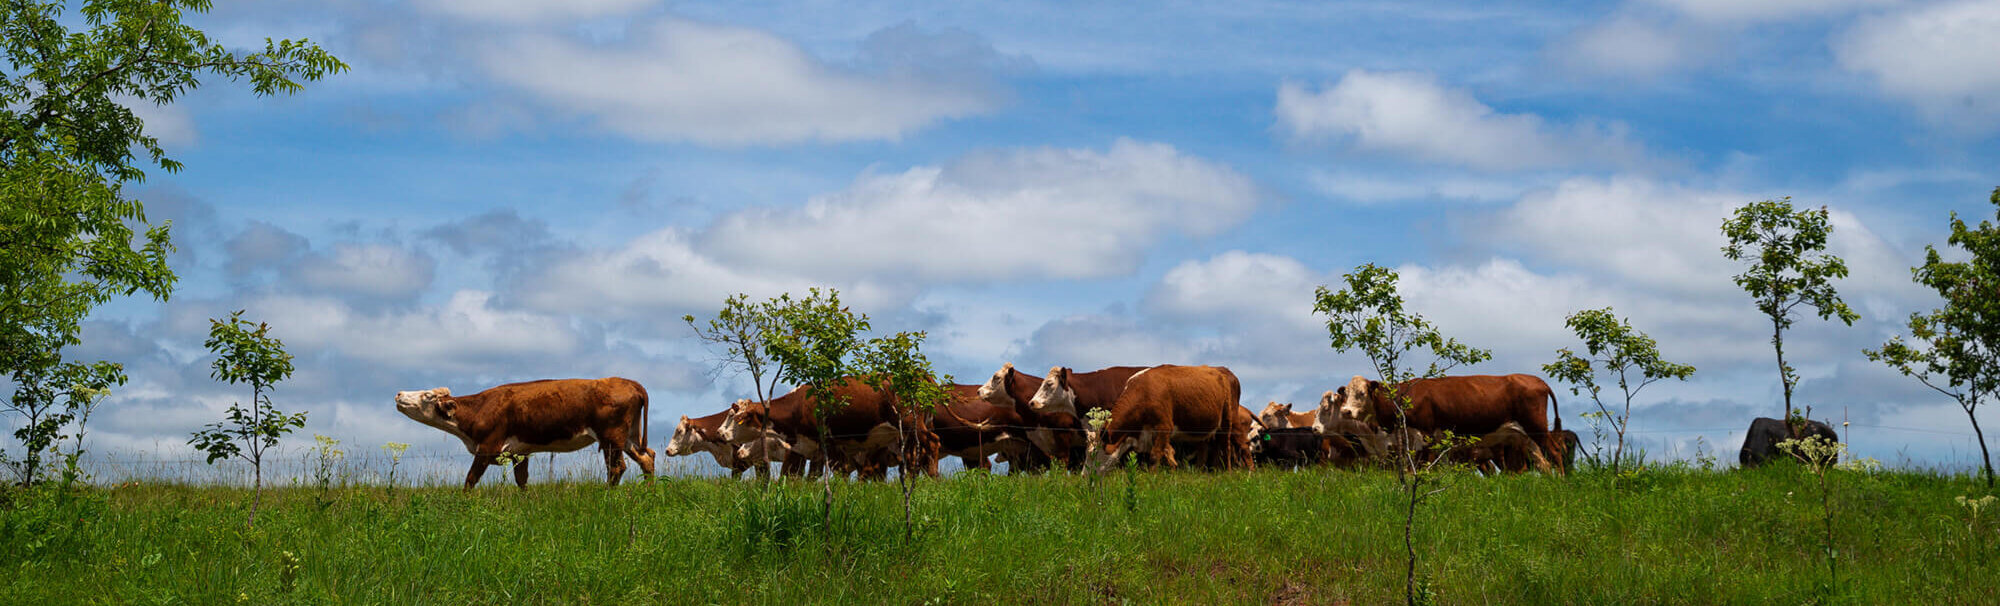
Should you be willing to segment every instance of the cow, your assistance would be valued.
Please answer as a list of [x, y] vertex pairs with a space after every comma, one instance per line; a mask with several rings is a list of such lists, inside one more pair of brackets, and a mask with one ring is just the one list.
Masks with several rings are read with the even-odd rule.
[[1425, 432], [1447, 430], [1459, 435], [1484, 435], [1497, 430], [1507, 422], [1517, 423], [1543, 450], [1548, 459], [1562, 461], [1562, 447], [1557, 432], [1562, 430], [1555, 394], [1542, 379], [1522, 373], [1501, 376], [1480, 375], [1414, 379], [1398, 385], [1398, 393], [1409, 401], [1409, 407], [1404, 411], [1381, 383], [1356, 376], [1347, 385], [1323, 395], [1315, 426], [1323, 426], [1342, 416], [1390, 429], [1406, 425]]
[[1292, 403], [1279, 404], [1272, 400], [1258, 415], [1258, 420], [1262, 426], [1268, 429], [1277, 429], [1297, 427], [1312, 427], [1317, 417], [1316, 411], [1294, 412]]
[[1310, 427], [1289, 427], [1260, 430], [1254, 439], [1255, 459], [1258, 463], [1294, 468], [1330, 461], [1335, 457], [1333, 442], [1336, 438], [1319, 434]]
[[1027, 454], [1029, 458], [1044, 458], [1062, 462], [1072, 469], [1080, 468], [1086, 451], [1084, 434], [1089, 413], [1094, 410], [1108, 410], [1123, 391], [1129, 378], [1146, 368], [1135, 366], [1116, 366], [1085, 373], [1075, 373], [1065, 367], [1054, 367], [1045, 377], [1036, 377], [1020, 372], [1010, 362], [995, 373], [979, 391], [979, 397], [997, 406], [1012, 406], [1030, 429], [1027, 436], [1037, 449]]
[[1198, 452], [1219, 453], [1226, 460], [1238, 452], [1247, 453], [1247, 425], [1243, 433], [1231, 432], [1241, 390], [1240, 383], [1234, 374], [1224, 367], [1163, 365], [1141, 371], [1131, 377], [1111, 408], [1111, 417], [1102, 429], [1088, 433], [1091, 454], [1100, 470], [1109, 470], [1128, 453], [1142, 452], [1150, 455], [1152, 464], [1173, 468], [1179, 466], [1173, 443], [1182, 443]]
[[782, 469], [785, 474], [798, 474], [805, 460], [818, 459], [821, 466], [857, 470], [866, 478], [874, 479], [886, 474], [887, 461], [923, 458], [892, 453], [885, 455], [876, 451], [893, 448], [900, 440], [907, 449], [935, 443], [935, 437], [924, 436], [930, 431], [917, 423], [902, 423], [902, 430], [897, 430], [896, 408], [888, 395], [877, 390], [860, 378], [847, 377], [832, 385], [833, 392], [846, 401], [846, 405], [827, 417], [823, 427], [808, 389], [801, 387], [768, 402], [738, 401], [732, 404], [717, 432], [726, 440], [740, 444], [771, 433], [791, 445], [796, 456], [788, 456]]
[[[1838, 436], [1828, 424], [1817, 421], [1807, 420], [1799, 432], [1793, 432], [1783, 420], [1764, 417], [1753, 419], [1739, 453], [1739, 465], [1746, 468], [1760, 466], [1775, 456], [1787, 453], [1779, 448], [1779, 444], [1787, 440], [1800, 439], [1817, 436], [1829, 443], [1839, 442]], [[1806, 461], [1805, 457], [1799, 453], [1788, 453], [1800, 461]]]
[[630, 456], [648, 478], [654, 475], [654, 451], [647, 447], [648, 392], [638, 383], [618, 376], [598, 379], [543, 380], [501, 385], [471, 395], [453, 396], [448, 388], [397, 392], [394, 400], [398, 411], [410, 418], [458, 437], [474, 457], [464, 483], [467, 490], [476, 486], [487, 468], [503, 454], [521, 457], [513, 464], [516, 484], [525, 490], [528, 476], [527, 455], [542, 452], [570, 452], [598, 443], [606, 464], [608, 485], [617, 486], [626, 468], [624, 458]]
[[1388, 434], [1357, 420], [1341, 418], [1321, 427], [1306, 426], [1328, 438], [1333, 449], [1333, 461], [1343, 465], [1353, 465], [1367, 460], [1388, 461], [1391, 449]]
[[989, 457], [996, 455], [1008, 462], [1023, 461], [1034, 446], [1028, 442], [1027, 433], [1030, 428], [1014, 406], [998, 406], [990, 399], [980, 397], [981, 385], [948, 385], [952, 398], [950, 403], [936, 411], [933, 421], [933, 430], [939, 442], [939, 456], [958, 456], [967, 469], [991, 469]]
[[1551, 467], [1549, 459], [1545, 458], [1540, 448], [1518, 424], [1510, 421], [1497, 430], [1480, 437], [1468, 445], [1452, 451], [1447, 455], [1452, 461], [1471, 465], [1482, 472], [1491, 475], [1503, 472], [1520, 473], [1533, 469], [1547, 473]]
[[745, 470], [756, 468], [758, 477], [768, 477], [768, 462], [781, 460], [791, 447], [773, 434], [767, 434], [765, 439], [736, 444], [722, 438], [719, 429], [728, 411], [725, 411], [697, 418], [681, 417], [665, 450], [667, 456], [688, 456], [703, 452], [710, 453], [718, 465], [731, 470], [732, 477], [740, 477]]

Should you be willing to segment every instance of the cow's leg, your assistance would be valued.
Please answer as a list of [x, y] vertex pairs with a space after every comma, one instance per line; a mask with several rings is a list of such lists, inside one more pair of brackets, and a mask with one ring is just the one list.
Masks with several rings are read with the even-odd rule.
[[529, 476], [529, 460], [533, 457], [529, 456], [523, 456], [514, 463], [513, 474], [518, 487], [525, 491]]
[[1169, 469], [1173, 469], [1179, 467], [1179, 462], [1175, 457], [1175, 450], [1172, 445], [1173, 426], [1169, 425], [1164, 427], [1154, 428], [1152, 436], [1141, 436], [1142, 441], [1150, 437], [1152, 444], [1151, 453], [1154, 466], [1162, 466]]
[[489, 466], [494, 463], [496, 459], [496, 455], [479, 455], [475, 454], [474, 458], [465, 480], [465, 487], [468, 491], [476, 486]]
[[626, 467], [624, 459], [625, 455], [617, 442], [601, 441], [601, 449], [607, 469], [607, 484], [614, 487], [619, 484]]

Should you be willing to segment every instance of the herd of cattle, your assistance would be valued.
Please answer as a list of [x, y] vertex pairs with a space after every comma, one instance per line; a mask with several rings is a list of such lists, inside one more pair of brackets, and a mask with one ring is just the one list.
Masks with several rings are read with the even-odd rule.
[[[889, 467], [936, 476], [941, 457], [959, 456], [967, 468], [988, 468], [997, 459], [1019, 471], [1112, 466], [1129, 457], [1152, 466], [1248, 469], [1258, 465], [1408, 465], [1406, 452], [1436, 452], [1421, 447], [1441, 432], [1477, 438], [1442, 455], [1488, 472], [1565, 471], [1572, 463], [1577, 434], [1562, 429], [1553, 392], [1542, 379], [1529, 375], [1463, 376], [1412, 380], [1397, 387], [1411, 405], [1402, 412], [1381, 383], [1359, 377], [1323, 394], [1316, 410], [1293, 412], [1291, 404], [1270, 403], [1257, 414], [1239, 404], [1241, 385], [1228, 368], [1207, 366], [1114, 367], [1080, 374], [1059, 366], [1040, 378], [1007, 364], [982, 385], [950, 385], [951, 402], [930, 414], [916, 414], [864, 381], [850, 378], [833, 387], [847, 404], [824, 410], [803, 388], [765, 402], [738, 400], [722, 412], [698, 418], [681, 417], [666, 448], [669, 457], [707, 453], [738, 475], [751, 468], [767, 474], [771, 462], [781, 463], [781, 473], [856, 473], [867, 479], [884, 478]], [[460, 397], [445, 388], [397, 393], [399, 412], [460, 438], [474, 458], [465, 485], [476, 486], [487, 467], [504, 457], [512, 458], [516, 483], [525, 487], [530, 453], [575, 451], [596, 443], [602, 448], [609, 483], [617, 485], [631, 457], [646, 475], [654, 474], [655, 452], [647, 446], [648, 401], [645, 389], [634, 381], [616, 377], [516, 382]]]

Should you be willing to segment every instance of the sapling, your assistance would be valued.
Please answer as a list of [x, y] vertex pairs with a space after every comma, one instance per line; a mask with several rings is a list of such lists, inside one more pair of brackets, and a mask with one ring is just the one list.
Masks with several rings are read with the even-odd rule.
[[252, 399], [247, 411], [241, 404], [232, 404], [224, 421], [211, 424], [195, 432], [189, 443], [207, 454], [207, 463], [211, 465], [220, 459], [240, 458], [251, 464], [253, 472], [253, 500], [247, 523], [254, 525], [261, 498], [262, 464], [267, 450], [276, 446], [282, 436], [304, 425], [307, 413], [286, 414], [271, 404], [269, 393], [277, 383], [293, 373], [292, 355], [284, 351], [281, 341], [268, 335], [270, 327], [265, 323], [252, 324], [241, 317], [244, 312], [240, 310], [231, 314], [227, 322], [213, 319], [206, 347], [219, 357], [213, 362], [211, 377], [231, 384], [248, 383], [252, 386]]

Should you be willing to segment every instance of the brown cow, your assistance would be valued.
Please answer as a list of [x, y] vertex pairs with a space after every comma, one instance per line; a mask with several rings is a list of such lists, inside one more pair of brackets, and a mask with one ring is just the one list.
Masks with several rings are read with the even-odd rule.
[[606, 463], [608, 484], [616, 486], [625, 470], [624, 456], [630, 456], [650, 478], [654, 473], [654, 451], [647, 447], [646, 428], [648, 404], [647, 391], [637, 382], [617, 377], [597, 379], [544, 380], [500, 385], [472, 395], [454, 397], [448, 388], [397, 392], [395, 400], [398, 411], [415, 420], [459, 437], [474, 457], [464, 484], [469, 489], [476, 486], [486, 469], [503, 453], [523, 457], [514, 463], [515, 483], [525, 490], [528, 476], [527, 455], [540, 452], [570, 452], [598, 443]]
[[1547, 473], [1551, 468], [1550, 460], [1545, 458], [1539, 447], [1518, 424], [1510, 421], [1497, 430], [1480, 437], [1469, 445], [1452, 451], [1447, 456], [1452, 461], [1472, 465], [1483, 473], [1493, 475], [1501, 472], [1520, 473], [1533, 469]]
[[1029, 438], [1043, 455], [1064, 462], [1072, 469], [1080, 468], [1086, 448], [1084, 434], [1089, 413], [1094, 410], [1109, 410], [1132, 376], [1146, 369], [1138, 366], [1114, 366], [1086, 373], [1075, 373], [1067, 367], [1054, 367], [1046, 377], [1037, 378], [1017, 371], [1007, 363], [980, 390], [981, 397], [1002, 405], [1028, 404], [1015, 410], [1031, 428]]
[[989, 457], [996, 455], [1011, 463], [1026, 459], [1027, 452], [1033, 448], [1027, 436], [1030, 427], [1014, 406], [998, 406], [990, 398], [981, 398], [982, 385], [950, 385], [952, 403], [934, 413], [933, 430], [939, 440], [939, 456], [958, 456], [967, 469], [991, 469]]
[[[783, 468], [785, 474], [798, 474], [803, 460], [817, 460], [838, 470], [853, 469], [861, 472], [864, 478], [877, 478], [886, 473], [886, 467], [907, 458], [893, 451], [899, 437], [895, 409], [888, 397], [859, 378], [847, 377], [832, 388], [848, 403], [825, 420], [825, 436], [809, 392], [802, 387], [766, 403], [741, 400], [731, 405], [718, 433], [729, 442], [741, 444], [770, 432], [784, 440], [800, 458], [788, 457]], [[905, 423], [902, 434], [906, 434], [905, 447], [916, 448], [935, 443], [935, 437], [924, 436], [930, 430], [918, 423]], [[880, 452], [885, 449], [892, 451], [886, 455]]]
[[1448, 430], [1459, 435], [1483, 435], [1496, 431], [1507, 422], [1515, 422], [1543, 448], [1545, 455], [1552, 460], [1561, 461], [1562, 447], [1556, 433], [1562, 429], [1558, 410], [1551, 427], [1550, 412], [1558, 406], [1554, 393], [1542, 379], [1524, 373], [1500, 376], [1482, 375], [1416, 379], [1403, 383], [1398, 390], [1411, 404], [1400, 416], [1398, 406], [1380, 382], [1356, 376], [1345, 386], [1325, 396], [1316, 423], [1328, 423], [1341, 415], [1390, 429], [1398, 427], [1405, 416], [1409, 426], [1426, 432]]
[[1173, 444], [1179, 442], [1200, 453], [1205, 447], [1227, 459], [1233, 457], [1239, 444], [1247, 456], [1247, 433], [1237, 434], [1231, 431], [1241, 389], [1240, 383], [1232, 372], [1223, 367], [1162, 365], [1134, 374], [1111, 409], [1111, 418], [1101, 431], [1088, 433], [1091, 443], [1090, 456], [1097, 458], [1100, 469], [1109, 470], [1129, 452], [1144, 452], [1150, 455], [1152, 464], [1173, 468], [1179, 465]]
[[687, 456], [702, 452], [710, 453], [718, 464], [731, 470], [732, 477], [740, 477], [743, 472], [755, 468], [759, 477], [767, 477], [769, 472], [768, 463], [774, 460], [782, 460], [791, 447], [773, 434], [767, 434], [764, 440], [736, 444], [722, 438], [719, 429], [727, 414], [727, 410], [695, 419], [682, 415], [665, 450], [667, 456]]
[[1290, 403], [1280, 404], [1272, 400], [1261, 412], [1257, 417], [1261, 426], [1266, 429], [1280, 429], [1296, 427], [1313, 427], [1317, 416], [1316, 411], [1298, 412], [1293, 412], [1293, 405]]

